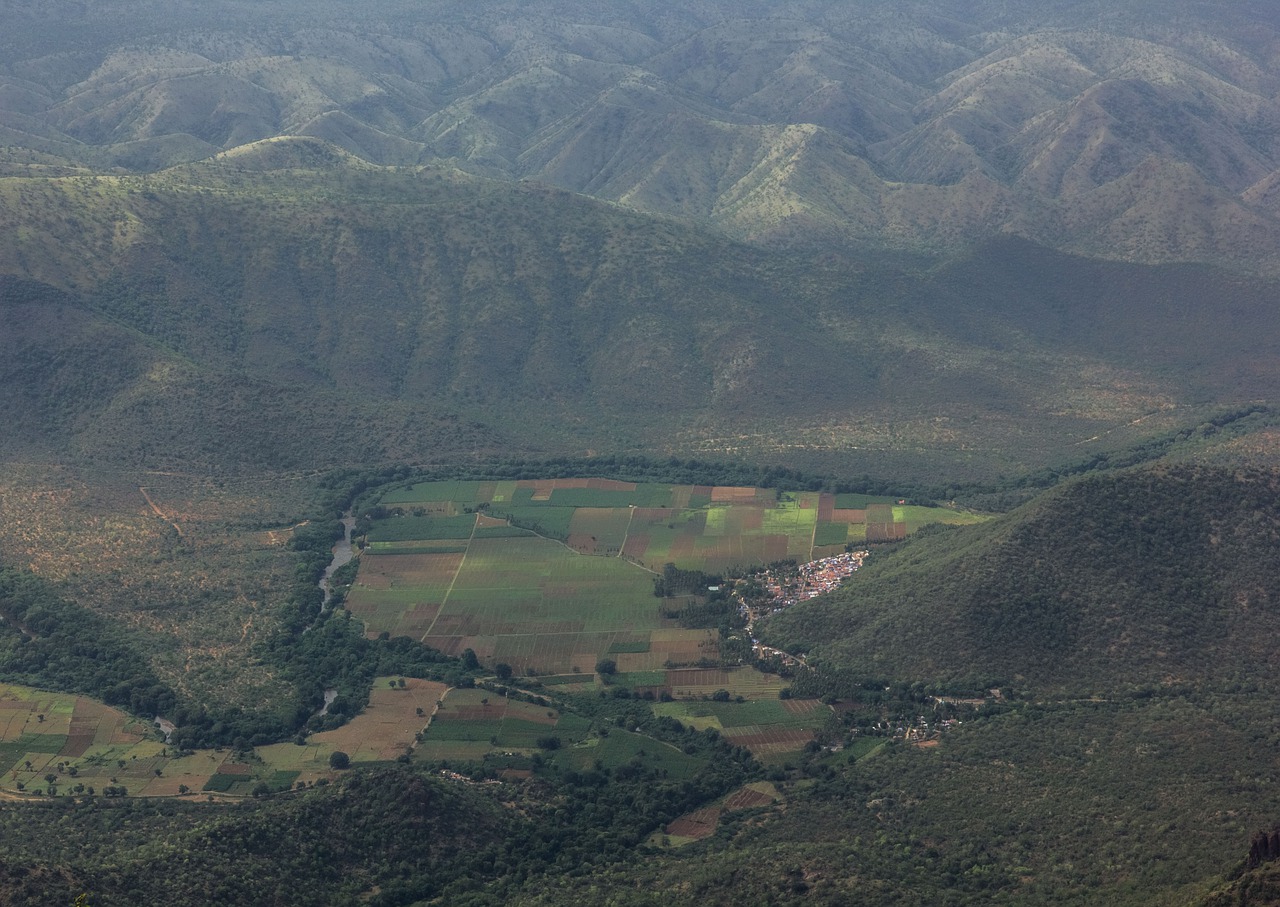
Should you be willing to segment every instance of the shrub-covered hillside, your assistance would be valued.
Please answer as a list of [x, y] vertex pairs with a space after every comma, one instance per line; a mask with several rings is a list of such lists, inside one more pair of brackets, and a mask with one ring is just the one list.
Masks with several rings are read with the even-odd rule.
[[1272, 583], [1280, 568], [1280, 490], [1273, 476], [1191, 467], [1162, 468], [1100, 475], [1073, 482], [988, 525], [927, 534], [875, 559], [857, 582], [830, 596], [797, 606], [771, 620], [764, 633], [771, 644], [810, 651], [810, 662], [898, 680], [947, 680], [982, 684], [1013, 682], [1085, 692], [1179, 680], [1222, 680], [1273, 675], [1277, 662], [1269, 641], [1280, 624]]

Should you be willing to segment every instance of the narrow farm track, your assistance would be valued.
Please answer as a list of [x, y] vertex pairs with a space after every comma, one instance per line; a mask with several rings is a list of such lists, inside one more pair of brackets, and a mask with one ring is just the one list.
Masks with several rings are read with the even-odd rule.
[[[433, 720], [439, 711], [445, 699], [454, 688], [452, 687], [446, 687], [437, 698], [431, 712], [419, 733], [424, 734], [428, 731], [431, 726]], [[420, 739], [413, 744], [415, 749]]]
[[472, 530], [467, 542], [467, 548], [455, 569], [448, 588], [442, 598], [440, 606], [432, 622], [422, 636], [420, 640], [426, 640], [431, 634], [440, 616], [445, 611], [451, 594], [456, 584], [457, 579], [466, 563], [466, 559], [475, 538], [475, 532], [479, 522], [478, 514], [472, 526]]
[[619, 545], [617, 557], [622, 558], [622, 553], [625, 549], [634, 519], [636, 507], [632, 506], [629, 509], [629, 517], [628, 522], [621, 544]]
[[182, 529], [178, 523], [170, 519], [158, 506], [149, 495], [145, 487], [138, 485], [138, 489], [151, 509], [158, 517], [171, 525], [175, 530], [179, 537], [185, 537]]

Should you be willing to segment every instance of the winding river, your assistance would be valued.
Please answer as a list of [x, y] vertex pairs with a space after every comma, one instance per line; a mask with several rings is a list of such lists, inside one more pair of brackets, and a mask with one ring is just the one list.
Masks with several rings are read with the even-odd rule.
[[352, 544], [352, 534], [356, 520], [352, 514], [349, 512], [342, 517], [341, 522], [344, 528], [343, 538], [336, 542], [333, 548], [333, 557], [320, 579], [319, 584], [324, 596], [322, 610], [326, 610], [331, 606], [332, 592], [329, 585], [332, 574], [338, 569], [350, 562], [354, 555]]
[[[333, 545], [333, 558], [325, 570], [318, 584], [323, 593], [322, 611], [328, 610], [331, 604], [332, 594], [329, 583], [334, 572], [351, 561], [354, 555], [352, 544], [352, 534], [356, 520], [349, 511], [340, 519], [345, 531], [343, 537]], [[338, 694], [337, 689], [325, 689], [323, 707], [316, 713], [321, 716], [325, 715]]]

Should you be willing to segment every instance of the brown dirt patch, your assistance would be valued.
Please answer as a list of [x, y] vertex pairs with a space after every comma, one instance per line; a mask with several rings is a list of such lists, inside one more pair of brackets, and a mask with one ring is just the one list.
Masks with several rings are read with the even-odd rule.
[[815, 737], [813, 730], [778, 728], [739, 734], [732, 727], [721, 730], [722, 735], [733, 744], [753, 750], [759, 747], [778, 747], [799, 749]]
[[69, 735], [66, 743], [63, 747], [59, 755], [67, 757], [76, 758], [82, 756], [92, 745], [94, 741], [94, 732]]
[[393, 635], [403, 635], [415, 638], [419, 638], [430, 629], [439, 611], [441, 606], [437, 604], [420, 604], [407, 614], [403, 615], [397, 624]]
[[423, 637], [422, 642], [426, 645], [439, 651], [451, 657], [457, 657], [463, 649], [462, 638], [455, 636], [433, 636]]
[[743, 788], [730, 795], [724, 802], [725, 811], [771, 805], [774, 801], [773, 798], [766, 794], [747, 788]]
[[679, 536], [673, 540], [669, 548], [669, 558], [673, 561], [678, 561], [687, 558], [691, 558], [694, 554], [696, 541], [693, 537], [687, 536]]
[[690, 813], [675, 820], [666, 826], [665, 832], [670, 835], [698, 839], [707, 837], [714, 833], [721, 813], [719, 808], [706, 808]]
[[118, 744], [132, 744], [139, 741], [140, 735], [129, 726], [122, 724], [117, 724], [112, 730], [110, 737], [109, 743], [113, 745]]
[[469, 615], [453, 613], [440, 615], [435, 624], [435, 631], [434, 636], [445, 637], [464, 635], [468, 632], [467, 625], [469, 621]]
[[593, 490], [612, 491], [634, 491], [637, 487], [636, 483], [600, 478], [587, 479], [587, 487]]
[[868, 541], [886, 541], [893, 539], [893, 524], [880, 522], [868, 522], [866, 525], [866, 537]]
[[739, 487], [713, 486], [711, 493], [712, 502], [739, 502], [753, 501], [757, 496], [757, 489], [753, 487]]
[[717, 669], [672, 669], [667, 672], [667, 681], [669, 686], [675, 687], [708, 686], [725, 687], [729, 681], [729, 676], [726, 671]]
[[185, 775], [170, 776], [164, 775], [155, 778], [147, 783], [138, 794], [145, 796], [178, 796], [180, 792], [179, 787], [185, 784], [191, 791], [199, 791], [208, 780], [208, 776]]
[[764, 543], [765, 559], [770, 562], [786, 559], [788, 552], [788, 537], [780, 535], [771, 535], [766, 538]]
[[783, 709], [789, 714], [807, 714], [816, 710], [821, 704], [818, 700], [806, 699], [790, 699], [788, 700], [783, 700]]
[[633, 533], [628, 536], [622, 550], [622, 555], [626, 557], [638, 559], [642, 558], [647, 550], [650, 542], [650, 538], [647, 534], [639, 533]]
[[555, 480], [535, 480], [533, 481], [523, 481], [519, 483], [521, 487], [533, 487], [532, 501], [548, 501], [556, 485]]
[[[400, 587], [447, 585], [457, 571], [464, 556], [461, 552], [448, 553], [394, 554], [378, 554], [362, 558], [357, 585], [377, 590]], [[457, 544], [464, 544], [466, 540], [459, 540]]]

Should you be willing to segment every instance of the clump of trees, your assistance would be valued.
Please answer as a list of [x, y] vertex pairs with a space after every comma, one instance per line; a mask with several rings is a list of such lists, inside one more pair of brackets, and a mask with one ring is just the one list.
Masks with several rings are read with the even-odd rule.
[[173, 690], [157, 678], [126, 629], [60, 597], [40, 576], [14, 568], [0, 568], [0, 677], [12, 682], [98, 696], [108, 703], [147, 716], [171, 712], [178, 700]]

